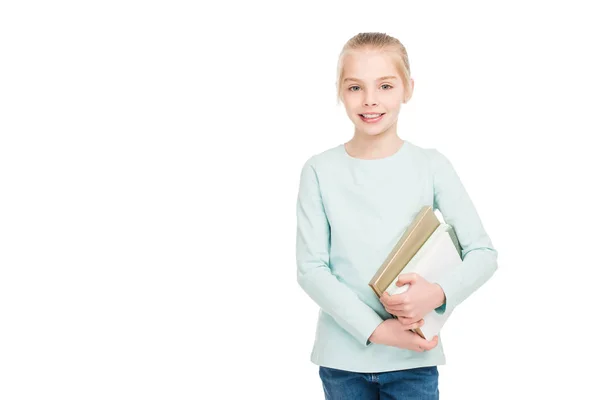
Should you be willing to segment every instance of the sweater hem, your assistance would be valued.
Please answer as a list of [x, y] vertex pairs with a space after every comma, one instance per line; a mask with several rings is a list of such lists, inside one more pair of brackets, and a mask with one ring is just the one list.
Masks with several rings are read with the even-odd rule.
[[311, 362], [316, 365], [322, 367], [330, 368], [352, 372], [363, 373], [378, 373], [402, 370], [425, 367], [438, 366], [446, 365], [446, 360], [445, 356], [437, 357], [431, 359], [427, 359], [404, 361], [393, 364], [376, 365], [365, 367], [360, 367], [354, 364], [346, 364], [333, 361], [320, 360], [315, 356], [311, 357]]

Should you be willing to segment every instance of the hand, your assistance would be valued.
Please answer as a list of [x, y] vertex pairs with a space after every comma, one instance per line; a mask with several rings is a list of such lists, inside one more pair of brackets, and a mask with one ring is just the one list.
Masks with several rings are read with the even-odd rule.
[[387, 312], [396, 316], [400, 322], [406, 325], [412, 324], [420, 320], [427, 314], [445, 302], [445, 296], [441, 287], [437, 284], [432, 284], [418, 274], [414, 273], [408, 274], [401, 274], [396, 283], [397, 286], [410, 285], [409, 289], [403, 293], [391, 296], [386, 292], [380, 297], [380, 301], [384, 306]]
[[393, 318], [384, 321], [377, 327], [369, 339], [373, 343], [386, 345], [410, 350], [420, 352], [430, 350], [436, 347], [438, 343], [438, 336], [436, 336], [429, 342], [410, 330], [422, 326], [423, 320], [417, 322], [408, 326], [401, 324], [399, 320]]

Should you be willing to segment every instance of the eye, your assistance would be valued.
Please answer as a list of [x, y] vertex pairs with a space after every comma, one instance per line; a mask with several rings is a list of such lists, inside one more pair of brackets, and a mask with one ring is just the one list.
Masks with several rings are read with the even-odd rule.
[[393, 88], [391, 85], [387, 84], [383, 84], [382, 87], [387, 86], [391, 89], [392, 88]]
[[359, 87], [355, 85], [355, 86], [348, 87], [350, 88], [347, 90], [351, 91], [355, 91], [351, 89], [355, 88], [359, 88]]

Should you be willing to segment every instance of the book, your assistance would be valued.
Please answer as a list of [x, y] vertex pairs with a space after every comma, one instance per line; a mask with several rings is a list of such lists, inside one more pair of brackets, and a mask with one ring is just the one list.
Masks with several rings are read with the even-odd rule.
[[[436, 278], [446, 271], [450, 268], [454, 268], [463, 261], [455, 245], [450, 233], [452, 229], [450, 225], [446, 224], [440, 224], [436, 230], [424, 244], [410, 261], [399, 275], [415, 272], [430, 282], [435, 282]], [[423, 317], [425, 324], [420, 328], [414, 331], [426, 340], [430, 340], [439, 333], [452, 312], [451, 310], [447, 310], [443, 313], [439, 313], [434, 309]], [[394, 280], [386, 290], [391, 295], [403, 293], [408, 289], [410, 285], [405, 285], [398, 287]]]
[[[433, 282], [449, 268], [453, 268], [462, 262], [462, 249], [452, 226], [448, 224], [440, 222], [435, 215], [431, 206], [424, 206], [418, 213], [371, 280], [369, 285], [380, 298], [384, 291], [391, 295], [402, 293], [408, 289], [409, 285], [399, 287], [395, 285], [399, 275], [413, 272], [417, 273], [427, 280]], [[443, 325], [451, 314], [451, 310], [447, 310], [441, 314], [433, 310], [424, 317], [424, 326], [413, 331], [429, 341], [441, 331]]]
[[410, 260], [438, 227], [440, 223], [431, 206], [423, 206], [412, 221], [373, 277], [369, 283], [369, 285], [379, 298], [389, 286], [391, 282], [395, 281], [402, 270]]

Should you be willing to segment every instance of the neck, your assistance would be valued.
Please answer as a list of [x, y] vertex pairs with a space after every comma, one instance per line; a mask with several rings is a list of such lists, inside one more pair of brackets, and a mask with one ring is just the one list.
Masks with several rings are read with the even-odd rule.
[[374, 136], [362, 134], [355, 132], [354, 136], [346, 145], [346, 149], [350, 155], [358, 158], [369, 159], [374, 159], [387, 157], [392, 155], [398, 151], [404, 142], [393, 130], [390, 130]]

